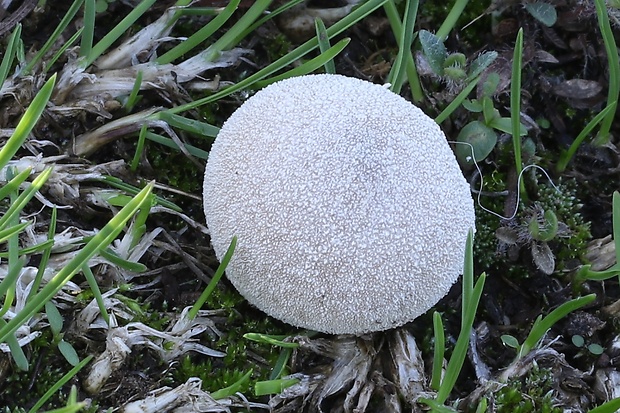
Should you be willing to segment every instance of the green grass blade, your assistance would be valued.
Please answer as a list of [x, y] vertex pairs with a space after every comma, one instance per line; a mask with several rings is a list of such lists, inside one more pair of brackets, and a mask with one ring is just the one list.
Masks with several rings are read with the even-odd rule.
[[546, 316], [547, 317], [537, 319], [532, 328], [528, 336], [523, 343], [519, 352], [518, 358], [521, 358], [528, 354], [531, 350], [544, 336], [551, 327], [561, 319], [570, 313], [590, 303], [595, 300], [596, 296], [594, 293], [586, 296], [571, 300], [562, 304]]
[[27, 64], [21, 72], [22, 75], [29, 74], [42, 59], [58, 39], [61, 34], [72, 21], [75, 15], [81, 7], [84, 0], [74, 0], [68, 11], [60, 22], [56, 27], [53, 33], [45, 43], [35, 55], [31, 61], [27, 63]]
[[73, 46], [77, 40], [81, 35], [84, 29], [85, 28], [81, 27], [58, 49], [50, 60], [46, 60], [46, 64], [44, 70], [45, 73], [47, 73], [61, 56], [63, 56], [67, 49]]
[[17, 191], [22, 183], [29, 177], [32, 170], [32, 168], [28, 167], [18, 174], [13, 177], [9, 182], [0, 188], [0, 200], [6, 198], [11, 193]]
[[271, 4], [272, 0], [255, 0], [253, 4], [239, 20], [235, 24], [232, 28], [228, 29], [224, 35], [209, 47], [209, 52], [205, 58], [207, 62], [216, 60], [222, 50], [228, 50], [235, 46], [241, 39], [238, 35], [243, 32], [256, 21], [267, 8]]
[[612, 29], [610, 23], [605, 0], [594, 0], [599, 25], [602, 35], [608, 60], [609, 83], [607, 103], [614, 106], [614, 110], [607, 114], [601, 124], [601, 128], [599, 132], [600, 139], [604, 142], [608, 141], [610, 129], [615, 117], [615, 108], [619, 99], [620, 89], [620, 60], [617, 47]]
[[156, 64], [165, 64], [170, 63], [185, 54], [189, 52], [206, 40], [211, 36], [227, 22], [237, 8], [241, 0], [232, 0], [217, 16], [201, 29], [163, 55], [156, 59]]
[[14, 293], [15, 284], [24, 266], [26, 261], [24, 257], [22, 257], [15, 262], [10, 264], [7, 274], [4, 279], [0, 283], [0, 298], [5, 297], [4, 301], [3, 306], [0, 310], [0, 318], [6, 314], [9, 308], [12, 304]]
[[100, 255], [105, 259], [115, 265], [126, 270], [137, 273], [146, 271], [147, 267], [143, 264], [138, 262], [129, 261], [120, 257], [110, 249], [106, 248], [100, 251]]
[[143, 76], [143, 72], [138, 70], [135, 81], [129, 96], [126, 101], [124, 106], [127, 111], [131, 112], [139, 100], [139, 96], [138, 95], [141, 89], [142, 80]]
[[52, 278], [24, 307], [6, 326], [0, 328], [0, 341], [5, 340], [9, 335], [14, 333], [24, 322], [43, 307], [45, 303], [53, 297], [73, 276], [78, 271], [96, 254], [112, 242], [120, 233], [129, 219], [150, 200], [150, 194], [154, 183], [150, 183], [124, 207], [95, 235], [91, 239], [76, 255], [73, 259]]
[[44, 85], [34, 98], [19, 122], [14, 132], [11, 137], [4, 145], [0, 151], [0, 169], [4, 168], [25, 141], [39, 119], [52, 93], [56, 79], [55, 73]]
[[481, 77], [477, 77], [468, 84], [452, 101], [435, 119], [436, 123], [440, 124], [450, 116], [462, 103], [472, 91], [476, 86]]
[[256, 87], [261, 88], [273, 83], [290, 77], [301, 76], [312, 72], [323, 66], [328, 62], [333, 60], [334, 57], [344, 50], [350, 41], [350, 38], [346, 38], [341, 40], [325, 52], [314, 58], [305, 62], [302, 64], [286, 72], [279, 75], [256, 83]]
[[465, 322], [469, 310], [468, 305], [471, 303], [474, 285], [473, 249], [473, 232], [470, 228], [467, 238], [466, 243], [463, 274], [462, 287], [462, 298], [463, 302], [461, 314], [462, 312], [462, 323]]
[[[421, 102], [424, 98], [424, 93], [422, 90], [416, 67], [411, 50], [406, 50], [406, 73], [412, 96], [413, 102]], [[383, 6], [390, 25], [395, 37], [399, 41], [402, 36], [403, 27], [398, 10], [393, 0], [388, 0]]]
[[620, 192], [614, 191], [612, 199], [612, 216], [613, 234], [615, 249], [616, 261], [616, 265], [620, 265]]
[[462, 14], [469, 1], [470, 0], [456, 0], [453, 6], [448, 15], [438, 30], [436, 34], [442, 41], [445, 41], [448, 36], [450, 32], [455, 26], [458, 19]]
[[473, 232], [470, 230], [467, 237], [463, 273], [462, 312], [461, 329], [455, 347], [451, 356], [443, 379], [437, 393], [437, 402], [444, 403], [447, 399], [455, 384], [466, 357], [470, 338], [470, 336], [479, 302], [485, 282], [486, 276], [483, 272], [475, 284], [473, 281], [474, 277], [473, 260]]
[[298, 343], [283, 340], [289, 336], [285, 335], [277, 335], [277, 336], [259, 333], [247, 333], [243, 335], [244, 338], [255, 342], [277, 346], [284, 348], [288, 348], [292, 349], [300, 347]]
[[435, 400], [422, 397], [418, 399], [418, 402], [421, 403], [428, 405], [431, 409], [430, 410], [431, 413], [458, 413], [456, 410], [439, 402]]
[[33, 224], [33, 221], [26, 221], [28, 222], [21, 223], [4, 229], [0, 231], [0, 243], [1, 243], [5, 242], [8, 238], [14, 235], [16, 235], [23, 231], [28, 226]]
[[613, 102], [608, 105], [591, 120], [583, 129], [575, 139], [566, 152], [562, 153], [556, 167], [556, 171], [560, 173], [564, 172], [569, 162], [570, 162], [585, 139], [594, 129], [601, 122], [610, 114], [614, 114], [617, 106], [617, 102]]
[[[137, 195], [142, 189], [137, 188], [124, 182], [120, 179], [112, 176], [105, 176], [101, 179], [99, 179], [96, 181], [104, 182], [115, 188], [119, 189], [126, 192], [132, 196]], [[155, 195], [153, 198], [154, 200], [154, 205], [160, 205], [178, 212], [183, 212], [181, 208], [175, 204], [159, 196]]]
[[580, 280], [581, 282], [586, 280], [599, 281], [603, 281], [611, 278], [616, 276], [620, 276], [620, 265], [616, 264], [611, 267], [605, 270], [599, 271], [591, 271], [591, 265], [586, 265], [582, 266], [576, 276], [576, 280]]
[[[183, 8], [176, 11], [182, 16], [216, 16], [220, 14], [222, 7], [192, 7], [190, 8]], [[191, 3], [191, 0], [186, 3]]]
[[285, 371], [286, 371], [286, 367], [291, 356], [294, 350], [290, 348], [283, 348], [270, 374], [269, 379], [274, 380], [281, 378]]
[[221, 262], [211, 280], [203, 292], [188, 313], [188, 318], [193, 319], [196, 317], [200, 309], [217, 286], [217, 284], [224, 274], [225, 270], [233, 255], [237, 242], [237, 237], [234, 235], [226, 252], [221, 261]]
[[57, 209], [55, 206], [52, 210], [48, 231], [48, 238], [49, 246], [46, 247], [43, 252], [36, 276], [28, 296], [27, 301], [31, 299], [32, 296], [38, 291], [46, 269], [52, 250], [54, 243], [54, 237], [56, 232], [57, 216]]
[[[216, 101], [231, 94], [243, 89], [252, 87], [258, 81], [283, 68], [299, 59], [314, 49], [318, 46], [318, 40], [315, 38], [306, 42], [276, 61], [252, 75], [232, 86], [226, 88], [207, 97], [167, 110], [168, 113], [175, 114], [196, 108], [208, 103]], [[387, 0], [370, 0], [354, 10], [342, 19], [327, 29], [328, 36], [331, 38], [339, 34], [383, 5]]]
[[203, 136], [215, 138], [219, 132], [220, 128], [207, 123], [192, 119], [189, 119], [179, 115], [175, 115], [164, 111], [157, 114], [158, 118], [164, 121], [174, 128], [180, 129], [199, 136]]
[[211, 397], [216, 400], [231, 396], [238, 392], [247, 385], [249, 381], [252, 374], [253, 370], [249, 370], [246, 374], [237, 381], [230, 386], [211, 393]]
[[[82, 265], [82, 272], [89, 285], [97, 303], [101, 316], [109, 327], [111, 326], [110, 321], [110, 317], [107, 311], [101, 292], [94, 275], [87, 262]], [[102, 249], [100, 253], [104, 250]]]
[[[315, 20], [315, 28], [316, 34], [318, 41], [319, 49], [321, 53], [325, 53], [331, 47], [329, 38], [327, 34], [326, 28], [324, 22], [318, 16]], [[331, 74], [335, 74], [336, 70], [334, 61], [332, 59], [327, 61], [324, 65], [326, 73]]]
[[395, 93], [399, 94], [403, 86], [407, 64], [407, 58], [411, 53], [411, 45], [412, 45], [419, 2], [418, 0], [407, 0], [406, 2], [403, 20], [404, 22], [404, 26], [400, 33], [398, 44], [399, 46], [399, 51], [390, 71], [387, 82], [392, 84], [391, 85], [390, 89]]
[[620, 398], [615, 398], [593, 409], [589, 410], [589, 413], [617, 413], [620, 408]]
[[0, 219], [0, 230], [5, 229], [14, 217], [18, 217], [20, 213], [26, 205], [35, 194], [43, 185], [47, 181], [52, 171], [52, 167], [45, 169], [38, 177], [33, 180], [32, 184], [13, 201], [11, 203], [10, 207]]
[[[18, 252], [19, 255], [28, 255], [37, 254], [43, 252], [47, 248], [54, 245], [53, 240], [49, 240], [44, 242], [31, 246], [24, 248], [19, 249]], [[6, 252], [0, 253], [0, 258], [6, 258], [10, 255]]]
[[238, 35], [232, 42], [232, 44], [237, 44], [244, 38], [255, 31], [259, 27], [269, 20], [284, 12], [285, 11], [290, 9], [298, 4], [303, 2], [305, 0], [293, 0], [287, 2], [281, 6], [270, 12], [266, 14], [244, 30], [238, 34]]
[[95, 7], [95, 0], [85, 0], [84, 7], [83, 29], [81, 38], [80, 49], [80, 56], [88, 56], [92, 49], [94, 36], [95, 22], [95, 16], [96, 12]]
[[55, 394], [70, 380], [75, 377], [80, 370], [84, 367], [92, 360], [93, 356], [88, 356], [60, 378], [35, 404], [27, 413], [33, 413], [38, 412], [47, 401]]
[[483, 273], [477, 281], [473, 292], [467, 319], [463, 320], [460, 332], [455, 347], [448, 363], [444, 378], [437, 394], [437, 400], [442, 403], [446, 401], [450, 394], [456, 382], [463, 365], [466, 357], [470, 339], [470, 335], [479, 301], [481, 296], [486, 277], [486, 274]]
[[144, 151], [146, 136], [148, 129], [146, 124], [143, 124], [140, 130], [136, 147], [135, 153], [130, 165], [130, 169], [135, 172], [139, 166], [140, 160]]
[[436, 391], [439, 391], [442, 376], [443, 364], [445, 349], [445, 333], [441, 316], [438, 312], [434, 312], [433, 315], [434, 342], [433, 363], [432, 367], [431, 388]]
[[[29, 367], [29, 363], [18, 341], [15, 336], [11, 334], [6, 340], [6, 343], [9, 347], [11, 357], [14, 361], [18, 369], [22, 371], [28, 371]], [[6, 321], [0, 317], [0, 327], [6, 326]]]
[[10, 68], [11, 70], [12, 65], [15, 55], [15, 51], [16, 45], [21, 35], [21, 24], [18, 24], [10, 37], [1, 62], [0, 67], [0, 88], [7, 78]]
[[[515, 160], [515, 172], [517, 176], [520, 176], [523, 167], [522, 162], [521, 150], [520, 119], [521, 95], [521, 80], [523, 41], [523, 29], [521, 28], [518, 33], [513, 54], [512, 70], [511, 89], [510, 104], [512, 137]], [[521, 187], [518, 189], [523, 197], [525, 194], [525, 189], [524, 182], [521, 180]]]
[[300, 380], [295, 378], [291, 378], [287, 379], [278, 379], [263, 381], [257, 381], [254, 388], [254, 392], [256, 396], [263, 396], [273, 394], [280, 394], [283, 390], [296, 384], [300, 382]]
[[[152, 141], [166, 146], [175, 149], [179, 149], [178, 145], [170, 138], [151, 132], [147, 132], [145, 136], [148, 139]], [[184, 146], [191, 155], [204, 160], [208, 159], [208, 152], [204, 150], [189, 144], [184, 144]]]

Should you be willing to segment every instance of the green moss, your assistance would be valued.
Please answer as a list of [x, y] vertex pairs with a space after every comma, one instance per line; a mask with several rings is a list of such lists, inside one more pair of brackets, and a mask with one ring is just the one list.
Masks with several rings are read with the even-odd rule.
[[561, 413], [562, 409], [558, 407], [554, 407], [553, 392], [553, 372], [548, 369], [535, 367], [523, 378], [510, 380], [507, 384], [494, 394], [496, 413]]
[[268, 60], [272, 62], [284, 56], [294, 49], [294, 47], [290, 40], [282, 33], [279, 33], [271, 39], [266, 40], [263, 44], [267, 53]]
[[544, 210], [552, 210], [557, 216], [559, 221], [565, 224], [568, 228], [568, 233], [557, 237], [554, 251], [557, 262], [561, 265], [555, 268], [560, 270], [564, 268], [561, 264], [573, 259], [581, 259], [586, 250], [587, 242], [591, 239], [590, 228], [590, 224], [584, 220], [580, 212], [582, 205], [577, 197], [577, 186], [574, 181], [569, 180], [558, 185], [559, 191], [547, 185], [539, 187], [539, 199], [536, 201], [541, 205]]
[[[219, 366], [217, 360], [208, 359], [200, 361], [195, 360], [192, 356], [187, 355], [177, 364], [170, 370], [170, 377], [171, 381], [177, 384], [186, 382], [190, 378], [194, 377], [202, 379], [202, 388], [206, 391], [213, 392], [231, 385], [238, 381], [247, 371], [235, 369], [231, 370], [227, 369], [223, 369]], [[240, 390], [242, 392], [246, 392], [248, 389], [247, 387]]]
[[167, 148], [160, 145], [149, 145], [148, 157], [155, 172], [155, 177], [157, 181], [189, 193], [197, 193], [201, 192], [203, 177], [197, 166], [193, 163], [182, 153], [176, 150]]
[[[561, 227], [556, 237], [549, 241], [549, 245], [556, 259], [556, 271], [564, 269], [566, 264], [569, 260], [580, 259], [590, 238], [589, 223], [584, 220], [580, 213], [581, 204], [577, 197], [577, 186], [573, 181], [557, 183], [557, 189], [549, 184], [541, 184], [537, 186], [537, 193], [535, 199], [520, 203], [518, 212], [510, 229], [520, 235], [519, 248], [529, 248], [529, 242], [527, 238], [528, 226], [534, 211], [551, 211], [556, 215]], [[474, 242], [474, 256], [483, 270], [492, 269], [501, 269], [507, 271], [511, 277], [527, 277], [530, 272], [527, 265], [521, 261], [514, 263], [508, 261], [505, 250], [497, 239], [496, 232], [501, 225], [500, 219], [476, 205], [477, 230]], [[504, 189], [503, 179], [499, 173], [494, 173], [490, 179], [485, 179], [485, 191], [498, 192]], [[495, 211], [503, 211], [503, 198], [488, 198], [482, 197], [482, 202], [485, 208]]]
[[[37, 401], [65, 374], [72, 368], [65, 360], [56, 347], [51, 345], [53, 340], [50, 330], [44, 330], [42, 335], [28, 345], [27, 352], [31, 368], [27, 371], [14, 370], [0, 382], [0, 404], [14, 411], [19, 411], [17, 407], [30, 407]], [[51, 409], [65, 404], [70, 386], [66, 386], [53, 395], [43, 407], [45, 409]]]
[[[232, 385], [251, 369], [254, 373], [248, 387], [240, 391], [245, 392], [257, 381], [269, 379], [270, 367], [274, 365], [281, 349], [256, 343], [246, 339], [242, 336], [248, 332], [259, 332], [267, 334], [283, 334], [282, 328], [275, 326], [271, 320], [266, 316], [259, 320], [243, 319], [238, 312], [232, 312], [237, 316], [229, 315], [226, 334], [212, 345], [213, 348], [226, 353], [223, 358], [205, 358], [199, 355], [185, 356], [180, 363], [174, 365], [170, 370], [166, 380], [168, 385], [183, 383], [191, 377], [199, 377], [202, 381], [204, 390], [213, 392]], [[256, 361], [261, 359], [267, 362], [267, 365]]]

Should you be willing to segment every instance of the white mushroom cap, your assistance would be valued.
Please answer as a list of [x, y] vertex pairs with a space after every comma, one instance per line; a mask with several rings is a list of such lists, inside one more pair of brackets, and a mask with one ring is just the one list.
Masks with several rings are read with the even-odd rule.
[[384, 87], [357, 79], [336, 75], [309, 75], [280, 81], [265, 88], [246, 101], [224, 124], [212, 148], [205, 172], [204, 207], [213, 246], [220, 260], [234, 235], [238, 237], [237, 248], [227, 268], [227, 277], [248, 301], [271, 316], [296, 326], [334, 334], [358, 334], [389, 329], [411, 321], [425, 312], [446, 294], [462, 271], [467, 233], [474, 225], [474, 209], [469, 187], [441, 130], [435, 122], [412, 104]]

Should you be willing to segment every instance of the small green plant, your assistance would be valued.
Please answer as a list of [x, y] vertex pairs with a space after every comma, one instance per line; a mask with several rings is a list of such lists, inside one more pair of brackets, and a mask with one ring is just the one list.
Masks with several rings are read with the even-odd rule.
[[599, 356], [603, 353], [605, 349], [599, 344], [595, 343], [591, 343], [587, 344], [583, 336], [579, 335], [573, 335], [571, 338], [571, 342], [578, 348], [586, 350], [590, 354], [595, 356]]
[[570, 313], [590, 303], [597, 297], [594, 293], [586, 296], [574, 299], [566, 302], [544, 317], [541, 315], [536, 319], [526, 339], [520, 344], [515, 337], [508, 335], [503, 335], [502, 340], [505, 345], [509, 347], [514, 348], [517, 352], [516, 361], [526, 356], [540, 341], [548, 331], [551, 328], [560, 320]]
[[497, 393], [493, 395], [495, 411], [502, 413], [560, 413], [564, 410], [554, 406], [553, 393], [554, 381], [553, 372], [543, 368], [535, 367], [523, 378], [509, 380]]
[[[501, 268], [507, 270], [512, 279], [532, 276], [527, 266], [515, 261], [514, 257], [521, 256], [521, 252], [527, 251], [535, 266], [544, 273], [548, 274], [565, 269], [566, 262], [581, 259], [587, 243], [591, 238], [589, 224], [581, 215], [581, 202], [577, 197], [577, 188], [572, 181], [560, 182], [556, 185], [539, 184], [536, 195], [536, 201], [522, 201], [514, 218], [510, 221], [502, 220], [478, 206], [476, 213], [478, 225], [475, 248], [477, 261], [487, 268]], [[505, 186], [505, 175], [499, 172], [495, 172], [484, 181], [488, 193], [499, 193]], [[497, 198], [488, 198], [485, 209], [498, 210], [502, 207]]]
[[513, 222], [513, 226], [504, 226], [497, 229], [496, 234], [502, 248], [520, 248], [525, 247], [529, 249], [531, 253], [533, 261], [537, 268], [544, 273], [549, 275], [553, 273], [555, 269], [555, 256], [548, 242], [550, 242], [558, 237], [567, 237], [571, 234], [567, 225], [559, 221], [556, 213], [551, 209], [543, 209], [539, 203], [535, 203], [518, 215], [519, 219]]
[[455, 91], [461, 90], [464, 86], [477, 78], [497, 57], [497, 52], [493, 51], [485, 52], [481, 53], [478, 57], [468, 64], [465, 55], [457, 52], [449, 53], [440, 37], [426, 30], [419, 31], [419, 38], [424, 54], [428, 63], [434, 74], [444, 81], [449, 89]]
[[[457, 137], [457, 142], [466, 143], [470, 145], [456, 145], [455, 152], [460, 161], [464, 164], [470, 164], [477, 163], [485, 159], [492, 151], [495, 147], [498, 139], [497, 131], [505, 133], [512, 133], [511, 117], [501, 117], [498, 110], [494, 107], [493, 96], [497, 88], [500, 76], [496, 73], [490, 73], [485, 80], [483, 87], [483, 93], [481, 98], [477, 99], [467, 99], [463, 101], [463, 107], [473, 113], [480, 113], [483, 119], [471, 121], [462, 128]], [[520, 123], [520, 136], [524, 136], [528, 133], [524, 124]]]

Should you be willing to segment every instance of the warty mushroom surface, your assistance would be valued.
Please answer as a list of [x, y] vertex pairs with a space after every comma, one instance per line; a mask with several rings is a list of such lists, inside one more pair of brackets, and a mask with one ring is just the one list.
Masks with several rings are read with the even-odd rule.
[[409, 322], [425, 312], [447, 293], [462, 271], [467, 232], [474, 227], [474, 209], [469, 187], [439, 126], [417, 107], [385, 87], [345, 76], [324, 74], [290, 78], [270, 85], [247, 100], [224, 124], [212, 147], [205, 172], [204, 207], [212, 243], [218, 259], [222, 258], [234, 235], [238, 237], [237, 248], [227, 268], [227, 277], [249, 302], [273, 317], [299, 327], [335, 334], [361, 334], [389, 329]]

